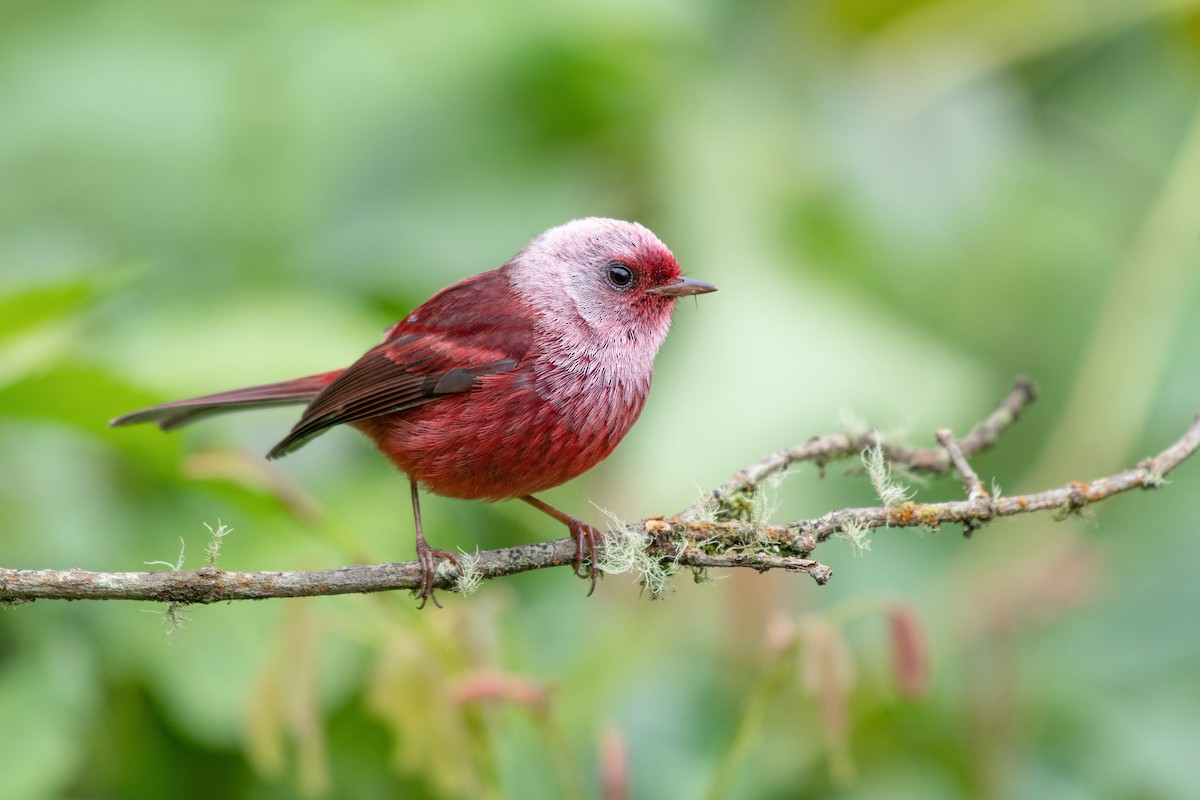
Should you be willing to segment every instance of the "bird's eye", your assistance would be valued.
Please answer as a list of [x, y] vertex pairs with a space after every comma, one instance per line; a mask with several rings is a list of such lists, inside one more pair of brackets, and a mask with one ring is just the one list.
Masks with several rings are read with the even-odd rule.
[[627, 289], [632, 285], [634, 277], [632, 270], [626, 265], [618, 263], [609, 264], [607, 276], [609, 281], [615, 288], [622, 289]]

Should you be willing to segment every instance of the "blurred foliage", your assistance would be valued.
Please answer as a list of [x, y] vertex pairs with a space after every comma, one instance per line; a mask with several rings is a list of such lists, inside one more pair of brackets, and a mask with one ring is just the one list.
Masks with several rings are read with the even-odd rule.
[[[722, 292], [681, 306], [644, 419], [609, 462], [549, 497], [599, 521], [589, 501], [629, 519], [674, 512], [763, 454], [861, 417], [929, 446], [936, 426], [964, 429], [988, 412], [1018, 372], [1038, 380], [1043, 398], [976, 468], [1011, 494], [1113, 472], [1168, 444], [1200, 408], [1200, 258], [1200, 3], [1188, 0], [541, 3], [38, 3], [9, 0], [0, 34], [0, 557], [5, 567], [140, 570], [151, 560], [203, 565], [208, 523], [232, 525], [218, 564], [227, 569], [295, 569], [412, 557], [406, 484], [357, 435], [334, 431], [278, 465], [258, 457], [291, 425], [287, 410], [228, 417], [167, 437], [152, 429], [106, 430], [107, 418], [150, 402], [328, 369], [356, 358], [386, 325], [441, 286], [500, 263], [540, 230], [586, 213], [639, 219], [662, 235], [692, 274], [715, 282]], [[827, 588], [787, 575], [726, 575], [652, 603], [624, 578], [607, 579], [591, 599], [565, 569], [498, 582], [419, 613], [408, 596], [352, 597], [184, 609], [181, 629], [154, 606], [46, 602], [0, 610], [0, 770], [6, 797], [597, 797], [603, 738], [624, 748], [637, 797], [1200, 797], [1200, 584], [1194, 580], [1200, 463], [1186, 463], [1163, 491], [1107, 501], [1087, 521], [1006, 520], [963, 542], [953, 533], [877, 532], [866, 554], [832, 541], [819, 554], [836, 572]], [[425, 525], [437, 547], [497, 546], [562, 534], [529, 508], [427, 499]], [[798, 470], [776, 490], [780, 519], [873, 500], [862, 476]], [[909, 697], [892, 675], [896, 608], [929, 647], [925, 693]], [[919, 500], [957, 495], [950, 478], [917, 488]]]

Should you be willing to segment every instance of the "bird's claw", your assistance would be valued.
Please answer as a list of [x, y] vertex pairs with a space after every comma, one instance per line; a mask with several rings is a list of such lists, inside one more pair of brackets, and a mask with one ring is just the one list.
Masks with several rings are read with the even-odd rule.
[[437, 560], [448, 560], [462, 575], [462, 569], [454, 555], [448, 551], [431, 548], [422, 541], [418, 541], [417, 555], [421, 570], [421, 580], [418, 595], [420, 599], [419, 609], [423, 609], [428, 601], [432, 600], [433, 604], [440, 610], [441, 606], [434, 593], [437, 576]]
[[[589, 597], [594, 593], [597, 581], [597, 547], [603, 543], [601, 531], [539, 500], [531, 495], [527, 495], [520, 498], [537, 509], [566, 525], [576, 545], [573, 563], [575, 574], [582, 578], [590, 580]], [[583, 570], [585, 546], [588, 558], [587, 571]]]
[[[578, 520], [574, 521], [568, 525], [572, 537], [575, 541], [576, 549], [573, 564], [574, 571], [577, 576], [590, 580], [590, 586], [587, 596], [591, 596], [595, 590], [597, 582], [597, 543], [601, 540], [602, 534], [596, 528]], [[587, 553], [587, 566], [585, 572], [583, 564], [585, 548]]]

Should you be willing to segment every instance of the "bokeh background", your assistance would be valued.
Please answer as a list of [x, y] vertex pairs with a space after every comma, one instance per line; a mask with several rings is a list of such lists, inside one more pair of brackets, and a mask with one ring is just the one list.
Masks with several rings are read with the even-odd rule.
[[[151, 428], [106, 430], [108, 418], [148, 403], [343, 366], [375, 342], [378, 332], [443, 285], [498, 265], [541, 230], [582, 214], [638, 219], [661, 235], [691, 274], [717, 283], [720, 293], [680, 304], [643, 420], [609, 461], [546, 499], [594, 521], [674, 513], [769, 451], [866, 421], [926, 447], [939, 426], [964, 431], [991, 410], [1018, 373], [1037, 380], [1042, 398], [976, 467], [1008, 495], [1111, 474], [1168, 445], [1200, 410], [1200, 4], [1192, 0], [864, 0], [860, 2], [606, 2], [44, 3], [8, 0], [0, 45], [0, 565], [134, 571], [156, 561], [203, 566], [209, 525], [231, 525], [217, 564], [231, 570], [318, 568], [412, 558], [407, 485], [353, 430], [333, 431], [280, 463], [260, 460], [295, 418], [288, 409], [222, 418], [168, 437]], [[833, 540], [817, 552], [836, 572], [826, 588], [790, 575], [722, 574], [651, 602], [628, 576], [608, 576], [593, 597], [566, 569], [514, 577], [419, 612], [407, 594], [245, 603], [186, 609], [180, 628], [156, 604], [43, 602], [0, 610], [0, 770], [6, 798], [599, 797], [602, 776], [623, 771], [637, 797], [1200, 797], [1200, 462], [1190, 462], [1160, 491], [1121, 496], [1067, 521], [1027, 518], [993, 523], [967, 542], [957, 532], [878, 531], [866, 552]], [[467, 550], [558, 537], [561, 529], [525, 506], [429, 499], [423, 509], [434, 545]], [[876, 501], [861, 473], [800, 467], [771, 493], [777, 521]], [[896, 676], [891, 631], [897, 619], [926, 643], [927, 672]], [[951, 478], [914, 487], [918, 501], [960, 496]]]

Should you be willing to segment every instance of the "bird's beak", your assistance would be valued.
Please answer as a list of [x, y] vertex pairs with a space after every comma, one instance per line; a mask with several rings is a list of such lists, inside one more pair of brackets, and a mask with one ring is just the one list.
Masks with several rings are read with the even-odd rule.
[[648, 293], [672, 297], [679, 297], [713, 292], [717, 290], [715, 286], [709, 283], [684, 276], [680, 276], [670, 283], [647, 289]]

